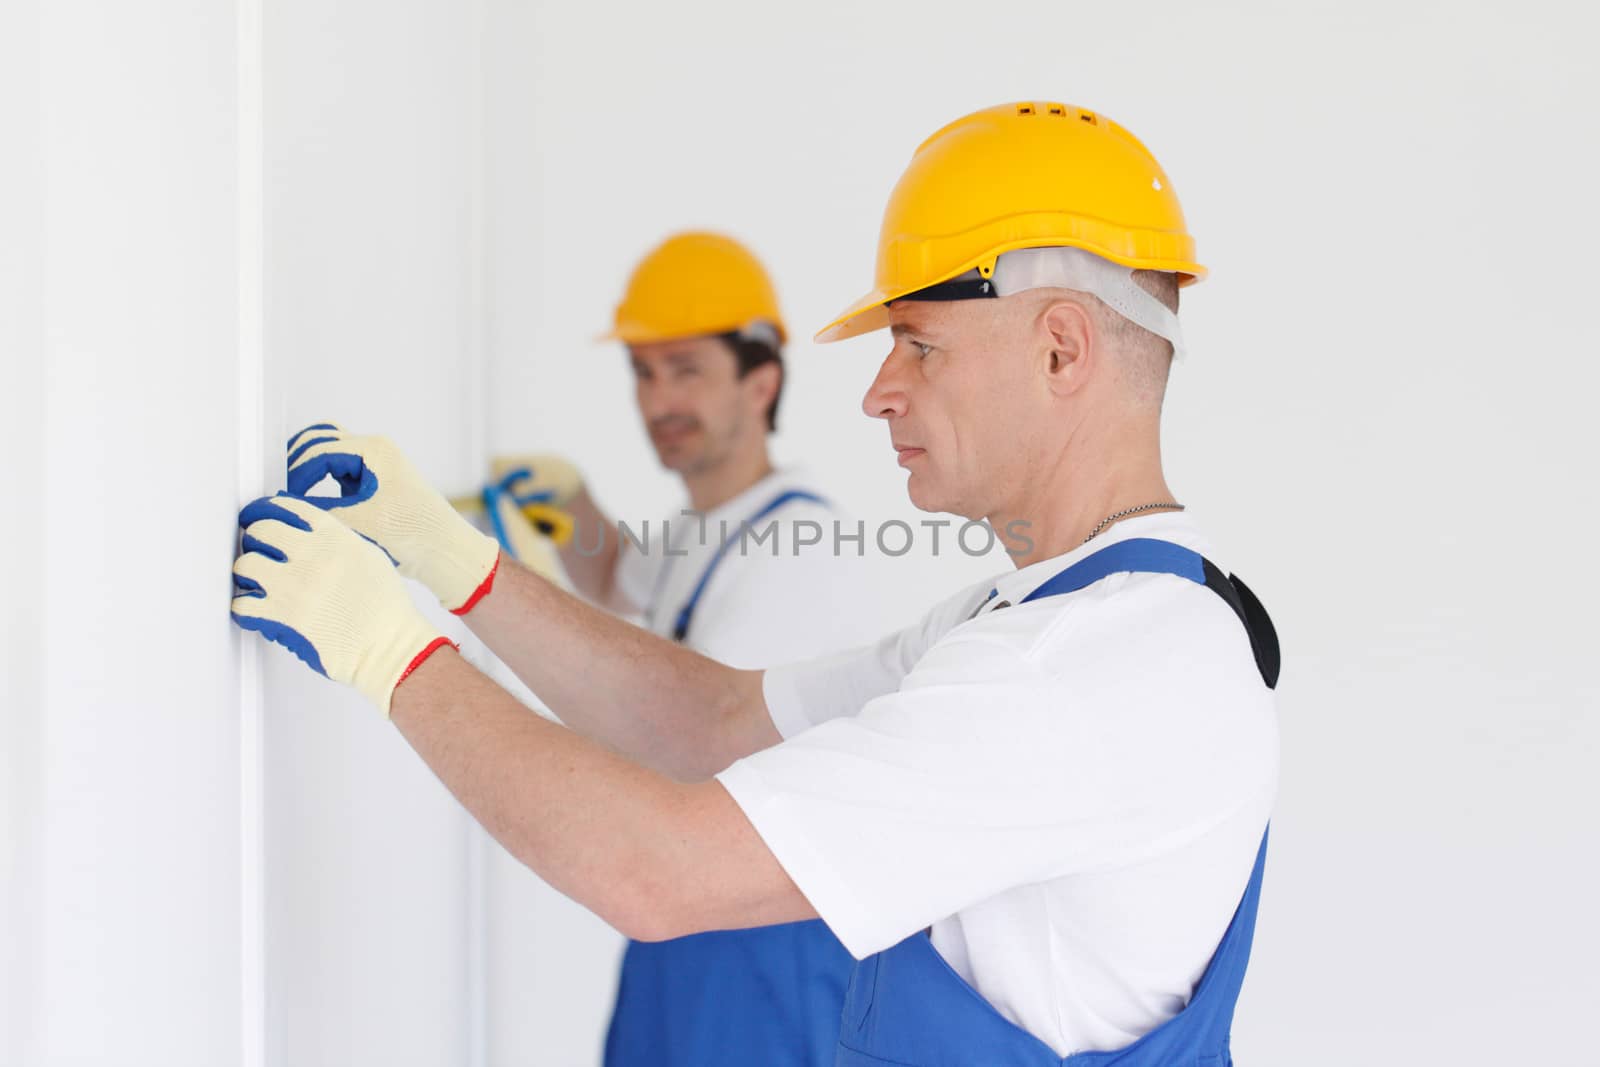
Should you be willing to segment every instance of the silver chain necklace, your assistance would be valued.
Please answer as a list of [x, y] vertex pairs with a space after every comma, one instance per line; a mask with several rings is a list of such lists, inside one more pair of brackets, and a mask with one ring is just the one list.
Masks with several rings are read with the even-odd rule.
[[1104, 518], [1080, 544], [1081, 547], [1091, 541], [1112, 524], [1117, 521], [1135, 514], [1155, 510], [1171, 510], [1184, 511], [1186, 506], [1173, 502], [1145, 504], [1116, 512]]

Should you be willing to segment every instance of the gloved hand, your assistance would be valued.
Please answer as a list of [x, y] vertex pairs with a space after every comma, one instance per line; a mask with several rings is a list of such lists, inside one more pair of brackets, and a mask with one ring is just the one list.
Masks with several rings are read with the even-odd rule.
[[394, 688], [429, 655], [450, 642], [418, 612], [385, 552], [310, 502], [282, 493], [252, 502], [240, 512], [241, 552], [233, 567], [235, 591], [231, 614], [235, 623], [287, 648], [317, 672], [358, 689], [388, 717]]
[[[531, 571], [564, 588], [570, 588], [570, 582], [561, 563], [556, 542], [548, 531], [539, 527], [529, 513], [535, 508], [521, 504], [518, 492], [521, 468], [499, 482], [487, 486], [480, 495], [480, 501], [488, 515], [496, 537], [503, 549]], [[563, 513], [550, 511], [547, 515], [565, 517]]]
[[[501, 499], [508, 499], [531, 528], [557, 546], [565, 545], [573, 537], [576, 521], [572, 515], [552, 502], [554, 492], [548, 486], [542, 489], [530, 488], [534, 481], [532, 470], [527, 467], [514, 467], [494, 477], [479, 493], [449, 498], [450, 505], [463, 515], [474, 516], [484, 512], [494, 526]], [[508, 536], [496, 526], [496, 535], [503, 548], [522, 558]]]
[[384, 548], [403, 574], [425, 584], [448, 610], [463, 615], [490, 589], [499, 557], [499, 543], [476, 529], [423, 479], [395, 445], [383, 437], [355, 436], [327, 423], [307, 427], [288, 441], [288, 492], [301, 498], [328, 474], [340, 484], [341, 497], [306, 497], [315, 506], [334, 512], [347, 526]]
[[527, 455], [494, 457], [491, 462], [491, 483], [499, 483], [509, 475], [523, 469], [528, 473], [516, 482], [515, 491], [524, 504], [533, 499], [540, 499], [559, 508], [564, 508], [583, 490], [584, 484], [581, 474], [574, 465], [562, 457], [551, 454], [531, 454]]

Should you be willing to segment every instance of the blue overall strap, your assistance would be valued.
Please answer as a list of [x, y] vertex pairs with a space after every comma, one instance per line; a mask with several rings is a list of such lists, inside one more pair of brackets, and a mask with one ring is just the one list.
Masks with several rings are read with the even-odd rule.
[[1136, 538], [1115, 543], [1088, 556], [1049, 579], [1023, 598], [1021, 603], [1078, 591], [1114, 573], [1162, 573], [1176, 575], [1211, 589], [1231, 607], [1247, 631], [1258, 668], [1267, 687], [1274, 689], [1280, 673], [1281, 658], [1275, 629], [1263, 606], [1247, 586], [1235, 576], [1227, 575], [1213, 563], [1191, 549], [1158, 539]]
[[[674, 626], [673, 639], [680, 642], [685, 640], [696, 608], [716, 569], [733, 543], [743, 535], [742, 528], [739, 535], [722, 542], [704, 569], [688, 599], [679, 610]], [[826, 503], [821, 497], [808, 491], [791, 489], [780, 493], [742, 523], [742, 527], [748, 527], [793, 500], [807, 500], [821, 504]]]
[[1203, 557], [1193, 551], [1166, 541], [1144, 538], [1136, 538], [1115, 543], [1092, 554], [1046, 581], [1022, 599], [1022, 603], [1078, 591], [1112, 574], [1123, 572], [1166, 573], [1176, 575], [1202, 585], [1206, 584]]

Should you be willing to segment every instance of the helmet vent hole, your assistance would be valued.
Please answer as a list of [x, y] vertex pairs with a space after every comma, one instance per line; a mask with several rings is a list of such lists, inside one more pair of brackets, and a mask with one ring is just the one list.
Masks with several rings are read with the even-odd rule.
[[1048, 110], [1049, 114], [1057, 116], [1062, 116], [1066, 113], [1064, 107], [1060, 105], [1049, 105]]
[[1080, 112], [1078, 116], [1081, 121], [1094, 125], [1097, 125], [1097, 118], [1093, 113], [1087, 112]]
[[1034, 114], [1034, 107], [1030, 104], [1018, 105], [1018, 114], [1025, 116]]

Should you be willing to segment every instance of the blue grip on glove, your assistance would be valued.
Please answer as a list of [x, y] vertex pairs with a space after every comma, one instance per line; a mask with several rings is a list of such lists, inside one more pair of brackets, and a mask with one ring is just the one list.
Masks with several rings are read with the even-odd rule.
[[[231, 610], [231, 619], [243, 629], [258, 632], [266, 639], [287, 649], [320, 674], [328, 676], [318, 651], [304, 635], [289, 625], [269, 618], [243, 615]], [[277, 520], [297, 529], [310, 531], [310, 525], [293, 513], [276, 504], [271, 496], [251, 502], [239, 514], [238, 523], [242, 530], [261, 520]], [[288, 557], [282, 550], [248, 533], [243, 533], [241, 539], [242, 556], [256, 554], [279, 564], [288, 563]], [[263, 599], [269, 594], [259, 581], [234, 573], [235, 597]]]
[[[302, 460], [306, 452], [318, 444], [337, 442], [339, 438], [319, 431], [337, 430], [332, 424], [320, 423], [306, 428], [288, 440], [287, 487], [290, 494], [301, 497], [326, 510], [358, 504], [371, 499], [379, 489], [379, 479], [360, 455], [338, 452], [324, 452]], [[339, 497], [312, 497], [305, 495], [327, 476], [332, 476], [339, 485], [341, 492]]]
[[484, 509], [489, 518], [494, 535], [503, 549], [519, 560], [522, 556], [506, 528], [499, 506], [500, 499], [508, 496], [518, 510], [529, 504], [547, 502], [554, 494], [549, 490], [541, 490], [517, 494], [515, 486], [519, 483], [533, 478], [533, 470], [529, 467], [520, 467], [506, 473], [502, 478], [485, 486], [481, 494]]

